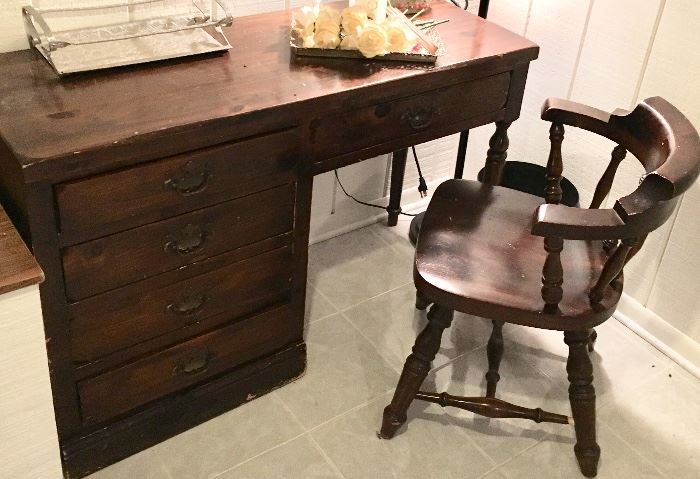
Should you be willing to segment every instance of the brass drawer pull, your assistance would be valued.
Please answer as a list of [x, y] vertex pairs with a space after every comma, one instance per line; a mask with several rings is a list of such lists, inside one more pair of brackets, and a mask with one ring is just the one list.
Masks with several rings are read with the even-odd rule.
[[402, 118], [413, 130], [418, 131], [426, 129], [431, 125], [435, 111], [433, 107], [411, 107], [402, 116]]
[[187, 224], [181, 231], [174, 235], [167, 235], [164, 242], [164, 250], [173, 252], [181, 255], [185, 255], [193, 253], [202, 249], [207, 239], [211, 237], [212, 233], [208, 227], [199, 225]]
[[191, 375], [201, 373], [206, 371], [213, 356], [206, 348], [204, 348], [191, 351], [191, 352], [182, 358], [177, 360], [173, 371], [173, 375]]
[[214, 176], [207, 169], [206, 165], [199, 165], [190, 160], [178, 171], [165, 173], [167, 178], [164, 183], [166, 188], [170, 188], [185, 196], [193, 195], [201, 192], [205, 190], [209, 181]]
[[202, 309], [209, 298], [203, 294], [188, 294], [190, 295], [185, 295], [180, 299], [171, 303], [166, 306], [167, 311], [178, 316], [185, 316], [183, 317], [191, 316], [198, 312]]

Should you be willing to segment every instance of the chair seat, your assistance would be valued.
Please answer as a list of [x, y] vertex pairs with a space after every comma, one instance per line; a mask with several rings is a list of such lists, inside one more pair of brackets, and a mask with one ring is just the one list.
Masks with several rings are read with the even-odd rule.
[[595, 284], [608, 257], [601, 241], [565, 240], [561, 258], [564, 272], [563, 297], [557, 313], [542, 313], [544, 302], [541, 297], [542, 271], [546, 256], [543, 238], [530, 233], [533, 213], [544, 202], [542, 198], [506, 188], [465, 180], [449, 180], [438, 187], [427, 209], [416, 248], [414, 271], [414, 281], [419, 292], [436, 303], [455, 310], [491, 319], [548, 329], [565, 330], [584, 330], [598, 325], [610, 317], [621, 295], [622, 278], [606, 289], [604, 299], [593, 307], [588, 300], [588, 293]]

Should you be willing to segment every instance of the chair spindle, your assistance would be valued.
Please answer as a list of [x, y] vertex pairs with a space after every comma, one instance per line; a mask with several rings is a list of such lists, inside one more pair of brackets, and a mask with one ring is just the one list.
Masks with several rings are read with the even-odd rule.
[[[563, 296], [563, 269], [560, 254], [563, 248], [563, 239], [556, 237], [546, 237], [543, 242], [547, 255], [543, 269], [541, 294], [545, 303], [544, 312], [553, 313], [557, 311], [559, 303]], [[564, 136], [564, 126], [553, 121], [550, 131], [550, 137], [551, 147], [546, 172], [546, 180], [545, 199], [548, 204], [559, 204], [562, 198], [561, 179], [563, 171], [563, 165], [561, 147]]]
[[548, 204], [559, 204], [562, 198], [561, 179], [563, 169], [563, 165], [561, 147], [564, 136], [564, 128], [563, 124], [553, 123], [550, 129], [550, 137], [551, 147], [546, 172], [546, 180], [545, 199]]
[[626, 157], [627, 151], [624, 147], [617, 145], [613, 150], [610, 162], [604, 173], [597, 184], [593, 199], [589, 208], [592, 209], [598, 209], [601, 205], [603, 201], [610, 191], [618, 168], [623, 159]]
[[589, 294], [589, 298], [592, 304], [598, 303], [603, 299], [605, 288], [609, 286], [613, 280], [619, 276], [623, 269], [627, 261], [631, 251], [640, 249], [645, 238], [625, 238], [619, 244], [610, 258], [606, 261], [598, 281]]
[[556, 237], [546, 237], [544, 240], [544, 245], [547, 255], [543, 269], [541, 294], [545, 303], [544, 312], [549, 313], [553, 313], [557, 311], [559, 303], [563, 296], [563, 269], [560, 254], [563, 248], [563, 239]]

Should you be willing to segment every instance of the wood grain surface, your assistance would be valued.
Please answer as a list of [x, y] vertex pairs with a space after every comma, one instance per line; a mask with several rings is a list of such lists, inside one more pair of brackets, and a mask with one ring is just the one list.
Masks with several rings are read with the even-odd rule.
[[2, 294], [42, 282], [44, 278], [44, 274], [24, 243], [2, 207], [0, 205], [0, 294]]

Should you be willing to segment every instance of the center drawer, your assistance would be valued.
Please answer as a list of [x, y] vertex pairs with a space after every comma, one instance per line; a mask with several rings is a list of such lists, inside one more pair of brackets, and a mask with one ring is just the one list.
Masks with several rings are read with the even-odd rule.
[[291, 246], [281, 248], [160, 288], [150, 291], [141, 282], [87, 299], [70, 305], [72, 356], [75, 363], [89, 362], [147, 340], [200, 323], [197, 328], [204, 326], [209, 329], [215, 326], [289, 300], [292, 276]]
[[507, 100], [510, 81], [508, 72], [489, 77], [436, 89], [428, 92], [375, 104], [314, 119], [310, 123], [309, 139], [312, 161], [317, 164], [338, 156], [395, 141], [399, 139], [409, 139], [413, 135], [418, 135], [429, 131], [431, 138], [452, 133], [459, 130], [457, 126], [489, 114], [494, 114], [503, 108]]
[[63, 262], [66, 293], [70, 300], [75, 301], [219, 254], [250, 243], [291, 231], [294, 222], [295, 184], [292, 183], [166, 220], [66, 248], [63, 254]]
[[302, 341], [302, 321], [297, 321], [289, 306], [282, 306], [171, 347], [126, 365], [78, 383], [78, 391], [84, 424], [93, 424], [106, 420], [166, 395], [196, 384], [248, 361], [262, 357], [297, 341]]

